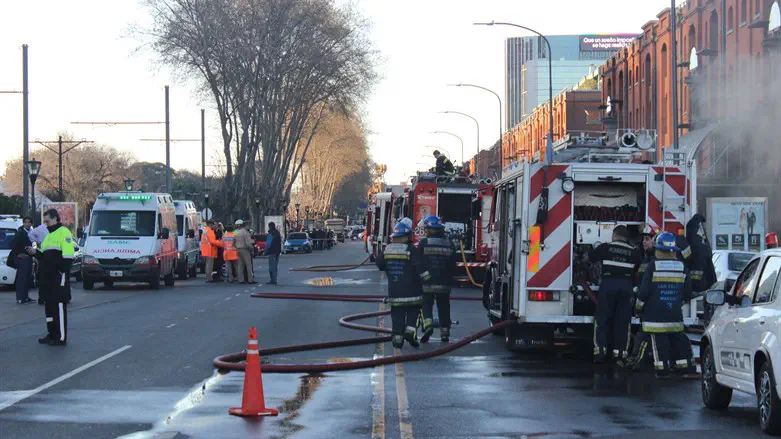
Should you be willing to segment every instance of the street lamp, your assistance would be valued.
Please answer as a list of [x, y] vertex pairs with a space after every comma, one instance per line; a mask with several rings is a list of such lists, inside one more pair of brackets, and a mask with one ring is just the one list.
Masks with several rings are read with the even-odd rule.
[[[479, 171], [478, 167], [479, 161], [479, 142], [480, 138], [479, 131], [480, 133], [479, 125], [478, 121], [473, 117], [465, 113], [456, 111], [442, 111], [438, 113], [445, 114], [455, 114], [470, 118], [474, 121], [476, 125], [477, 137], [477, 154], [475, 157], [475, 176], [479, 178]], [[462, 161], [463, 163], [463, 158]]]
[[546, 43], [548, 51], [549, 83], [549, 126], [549, 134], [551, 145], [553, 141], [553, 96], [552, 73], [552, 52], [550, 43], [544, 35], [528, 27], [512, 23], [491, 21], [487, 23], [474, 23], [474, 25], [484, 25], [488, 26], [499, 25], [511, 26], [523, 29], [533, 33], [541, 37]]
[[124, 180], [125, 189], [128, 193], [129, 192], [133, 190], [134, 179], [133, 179], [128, 178]]
[[448, 86], [463, 87], [470, 87], [479, 89], [488, 92], [492, 94], [497, 98], [499, 106], [499, 128], [500, 126], [499, 135], [499, 141], [501, 145], [503, 132], [502, 123], [502, 106], [501, 97], [495, 92], [485, 87], [473, 84], [463, 83], [459, 83], [457, 84], [448, 84]]
[[460, 141], [461, 145], [461, 162], [463, 166], [464, 160], [464, 149], [463, 151], [464, 146], [463, 139], [459, 136], [453, 133], [445, 131], [434, 131], [431, 133], [436, 134], [446, 134], [452, 136], [456, 138]]
[[296, 215], [296, 229], [300, 229], [300, 203], [295, 203]]
[[32, 210], [33, 226], [35, 223], [36, 216], [35, 193], [35, 186], [40, 170], [41, 166], [41, 162], [34, 159], [27, 161], [27, 167], [28, 173], [32, 188]]
[[205, 208], [208, 209], [209, 205], [209, 190], [208, 188], [204, 188], [204, 200]]

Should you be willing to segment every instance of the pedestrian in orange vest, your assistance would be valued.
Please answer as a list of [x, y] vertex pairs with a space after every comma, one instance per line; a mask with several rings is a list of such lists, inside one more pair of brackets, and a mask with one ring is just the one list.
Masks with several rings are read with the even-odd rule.
[[236, 246], [236, 238], [234, 232], [234, 228], [231, 226], [226, 226], [226, 232], [222, 238], [223, 257], [226, 264], [229, 283], [235, 283], [238, 272], [238, 268], [239, 259], [238, 250]]
[[214, 221], [210, 220], [207, 222], [207, 226], [202, 233], [200, 246], [201, 250], [201, 254], [205, 261], [206, 282], [214, 282], [213, 277], [214, 262], [218, 255], [218, 248], [222, 245], [221, 241], [217, 240], [214, 229], [215, 225]]

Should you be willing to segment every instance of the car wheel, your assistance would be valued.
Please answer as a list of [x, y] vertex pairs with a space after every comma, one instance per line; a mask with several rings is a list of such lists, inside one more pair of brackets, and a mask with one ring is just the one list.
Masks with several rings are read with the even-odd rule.
[[195, 263], [189, 270], [189, 277], [192, 278], [196, 278], [197, 276], [197, 266]]
[[169, 273], [165, 275], [164, 280], [165, 285], [168, 286], [174, 286], [175, 282], [175, 271], [173, 268]]
[[773, 435], [778, 435], [781, 431], [781, 402], [777, 393], [775, 380], [773, 370], [770, 362], [765, 362], [761, 367], [757, 386], [758, 406], [760, 418], [760, 425], [763, 432]]
[[178, 273], [179, 280], [186, 280], [188, 277], [188, 270], [187, 272], [188, 262], [186, 258], [184, 262], [179, 268]]
[[160, 288], [160, 279], [158, 276], [154, 276], [149, 282], [152, 289], [156, 290]]
[[732, 389], [719, 384], [716, 379], [716, 371], [715, 362], [712, 345], [708, 345], [702, 357], [702, 366], [701, 389], [703, 402], [706, 407], [716, 410], [724, 410], [729, 406], [732, 395]]
[[83, 289], [86, 290], [93, 290], [94, 288], [94, 280], [84, 277], [82, 281], [83, 283]]

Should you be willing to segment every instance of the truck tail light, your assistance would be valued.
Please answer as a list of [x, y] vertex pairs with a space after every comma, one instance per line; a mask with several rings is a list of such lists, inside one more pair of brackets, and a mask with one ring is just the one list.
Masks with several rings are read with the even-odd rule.
[[532, 301], [542, 302], [547, 301], [560, 301], [560, 292], [556, 291], [529, 291], [529, 300]]

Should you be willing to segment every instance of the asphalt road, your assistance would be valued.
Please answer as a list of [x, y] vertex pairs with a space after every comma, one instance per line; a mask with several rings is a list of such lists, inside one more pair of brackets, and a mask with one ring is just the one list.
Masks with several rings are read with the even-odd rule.
[[[152, 292], [142, 286], [119, 285], [112, 289], [98, 288], [88, 293], [76, 288], [69, 318], [69, 345], [63, 348], [38, 345], [36, 339], [44, 333], [43, 309], [35, 305], [16, 306], [13, 292], [0, 292], [0, 438], [233, 438], [256, 437], [281, 438], [469, 438], [648, 437], [727, 438], [760, 436], [753, 398], [736, 394], [730, 411], [713, 412], [702, 407], [698, 381], [655, 381], [652, 376], [625, 373], [608, 366], [594, 367], [585, 359], [562, 352], [552, 355], [509, 354], [500, 339], [490, 336], [443, 357], [422, 362], [314, 376], [264, 374], [266, 405], [280, 410], [279, 417], [252, 421], [227, 415], [227, 408], [240, 405], [243, 373], [216, 374], [211, 364], [215, 356], [245, 349], [249, 326], [257, 326], [261, 348], [368, 336], [339, 326], [336, 321], [343, 315], [378, 310], [378, 304], [254, 299], [248, 295], [254, 291], [373, 294], [385, 292], [383, 277], [372, 265], [348, 272], [325, 274], [288, 272], [289, 267], [360, 262], [365, 256], [360, 243], [347, 243], [329, 251], [281, 257], [279, 286], [253, 286], [203, 283], [203, 276]], [[395, 354], [390, 343], [270, 357], [273, 363], [347, 361]], [[454, 340], [488, 325], [479, 302], [453, 302]], [[258, 280], [267, 280], [265, 259], [255, 259]], [[334, 286], [314, 286], [315, 279], [331, 276]], [[424, 350], [440, 346], [436, 335]], [[457, 294], [480, 294], [474, 289], [461, 289]]]

